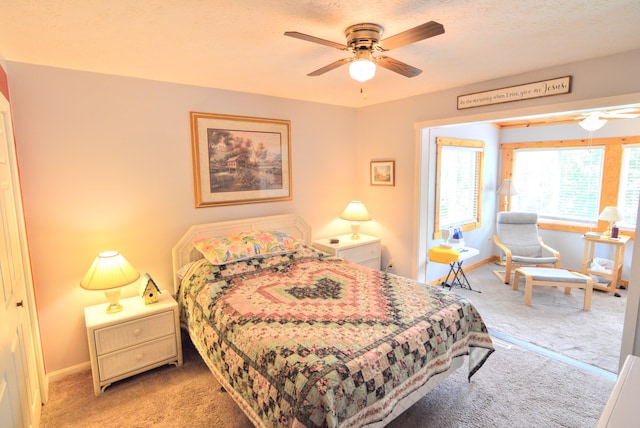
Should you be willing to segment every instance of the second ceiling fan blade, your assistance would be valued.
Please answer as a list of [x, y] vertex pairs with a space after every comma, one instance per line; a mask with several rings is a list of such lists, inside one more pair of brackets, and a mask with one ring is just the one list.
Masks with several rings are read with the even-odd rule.
[[376, 63], [380, 66], [389, 70], [410, 78], [419, 75], [422, 71], [422, 70], [402, 62], [386, 56], [378, 57]]
[[343, 58], [312, 72], [307, 75], [310, 76], [318, 76], [341, 66], [352, 61], [352, 59], [350, 58]]
[[341, 44], [302, 33], [293, 31], [286, 31], [284, 35], [295, 38], [323, 45], [335, 48], [341, 50], [348, 50], [348, 46]]
[[443, 25], [434, 21], [429, 21], [429, 22], [389, 37], [381, 41], [381, 48], [385, 51], [397, 48], [403, 46], [438, 35], [443, 34], [445, 31]]

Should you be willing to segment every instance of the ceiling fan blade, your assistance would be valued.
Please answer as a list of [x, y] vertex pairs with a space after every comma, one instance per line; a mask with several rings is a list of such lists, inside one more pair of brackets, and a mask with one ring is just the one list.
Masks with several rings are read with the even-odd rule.
[[630, 113], [624, 114], [615, 114], [607, 113], [609, 114], [604, 114], [600, 117], [605, 118], [621, 118], [619, 119], [628, 118], [636, 118], [640, 117], [640, 114], [628, 114]]
[[419, 69], [402, 62], [386, 56], [377, 57], [377, 65], [410, 78], [418, 75], [423, 71]]
[[443, 25], [434, 21], [429, 21], [429, 22], [389, 37], [381, 41], [381, 49], [385, 51], [397, 48], [403, 46], [438, 35], [443, 34], [445, 31]]
[[292, 31], [288, 31], [283, 34], [287, 36], [319, 44], [334, 48], [341, 50], [348, 50], [348, 46], [334, 42], [316, 37], [308, 35], [303, 33]]
[[583, 113], [579, 116], [574, 119], [577, 120], [583, 120], [589, 117], [593, 116], [599, 119], [631, 119], [640, 117], [640, 113], [632, 113], [639, 110], [635, 108], [629, 108], [612, 111], [598, 111], [587, 113]]
[[609, 111], [605, 111], [604, 114], [610, 115], [614, 115], [630, 113], [637, 112], [638, 110], [638, 108], [623, 108], [625, 109], [621, 109]]
[[330, 71], [343, 65], [352, 61], [352, 59], [350, 58], [343, 58], [332, 63], [308, 74], [306, 75], [311, 76], [318, 76]]

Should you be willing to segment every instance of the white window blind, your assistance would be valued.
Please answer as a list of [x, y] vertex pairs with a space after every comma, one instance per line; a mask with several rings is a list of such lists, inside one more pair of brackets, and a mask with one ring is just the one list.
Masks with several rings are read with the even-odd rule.
[[617, 225], [625, 229], [635, 229], [637, 218], [638, 203], [640, 196], [640, 146], [636, 145], [630, 146], [623, 146], [620, 180], [620, 184], [618, 196], [618, 207], [621, 211], [623, 215], [623, 220], [617, 222]]
[[536, 211], [542, 220], [561, 221], [596, 224], [599, 211], [604, 155], [604, 147], [572, 147], [570, 148], [520, 149], [515, 151], [515, 160], [513, 177], [518, 193], [512, 203], [512, 211]]
[[452, 225], [461, 225], [478, 222], [479, 198], [479, 173], [481, 166], [481, 158], [482, 148], [454, 146], [443, 146], [440, 161], [439, 199], [440, 227], [444, 227]]

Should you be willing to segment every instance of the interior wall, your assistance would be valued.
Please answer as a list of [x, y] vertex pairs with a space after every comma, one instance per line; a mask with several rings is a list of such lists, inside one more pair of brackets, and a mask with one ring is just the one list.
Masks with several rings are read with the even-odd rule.
[[[363, 199], [373, 215], [373, 221], [363, 223], [361, 231], [383, 237], [383, 264], [393, 257], [397, 274], [412, 276], [417, 241], [415, 230], [418, 201], [419, 165], [416, 161], [419, 127], [426, 121], [437, 126], [455, 123], [461, 118], [491, 119], [519, 108], [552, 113], [556, 105], [640, 92], [640, 50], [604, 58], [571, 64], [354, 110], [346, 108], [242, 93], [66, 70], [9, 62], [7, 68], [23, 182], [27, 228], [29, 234], [47, 371], [55, 371], [88, 361], [82, 307], [104, 301], [102, 294], [82, 290], [77, 284], [98, 252], [112, 247], [123, 253], [141, 272], [149, 272], [163, 289], [170, 287], [170, 248], [191, 224], [296, 211], [309, 220], [316, 238], [349, 232], [348, 225], [337, 217], [350, 199]], [[189, 122], [189, 110], [292, 120], [293, 201], [194, 209]], [[456, 111], [456, 96], [572, 74], [573, 92], [565, 95], [483, 107], [469, 111]], [[396, 160], [396, 187], [369, 186], [370, 160]], [[135, 295], [135, 286], [125, 287], [124, 295]]]
[[[47, 373], [84, 363], [89, 359], [83, 312], [85, 306], [105, 302], [104, 293], [82, 290], [78, 284], [97, 254], [108, 249], [118, 250], [142, 273], [148, 272], [162, 289], [171, 289], [171, 248], [189, 226], [199, 223], [293, 212], [300, 214], [311, 224], [315, 237], [348, 232], [350, 224], [337, 218], [349, 200], [356, 198], [353, 167], [355, 160], [355, 111], [348, 108], [233, 92], [8, 62], [7, 66], [22, 179], [26, 219]], [[291, 120], [293, 199], [288, 201], [195, 209], [189, 115], [193, 111]], [[123, 287], [123, 297], [137, 295], [136, 285]]]
[[[421, 136], [420, 129], [487, 121], [492, 119], [516, 117], [523, 111], [529, 115], [567, 111], [573, 106], [585, 108], [608, 107], [626, 95], [640, 93], [640, 80], [636, 78], [640, 70], [640, 49], [631, 52], [559, 66], [434, 93], [426, 94], [391, 102], [378, 104], [358, 110], [356, 180], [358, 191], [378, 223], [370, 222], [363, 223], [362, 230], [382, 237], [385, 248], [383, 255], [383, 265], [392, 258], [399, 274], [416, 278], [419, 271], [414, 265], [426, 249], [419, 247], [418, 228], [420, 201], [419, 163], [416, 159]], [[550, 79], [563, 76], [572, 76], [572, 93], [462, 110], [457, 110], [457, 96]], [[385, 158], [396, 160], [396, 186], [388, 188], [371, 187], [368, 182], [368, 164], [370, 160]], [[598, 105], [588, 105], [590, 100], [598, 100]]]
[[[498, 162], [500, 157], [499, 146], [499, 129], [490, 124], [481, 123], [466, 125], [430, 128], [429, 138], [420, 143], [427, 145], [430, 151], [429, 162], [421, 162], [421, 168], [425, 169], [429, 176], [428, 187], [429, 201], [433, 201], [428, 208], [426, 213], [427, 231], [426, 239], [421, 241], [424, 247], [429, 248], [440, 243], [440, 239], [434, 239], [435, 204], [436, 188], [436, 138], [441, 137], [482, 140], [485, 144], [483, 161], [482, 196], [480, 209], [481, 217], [480, 227], [464, 232], [465, 245], [479, 250], [479, 255], [467, 261], [465, 265], [472, 264], [492, 257], [494, 250], [492, 240], [497, 202], [496, 198]], [[449, 266], [444, 264], [434, 263], [427, 264], [426, 256], [420, 262], [420, 267], [424, 266], [424, 274], [420, 274], [419, 279], [424, 282], [430, 282], [448, 274]]]
[[[506, 129], [501, 132], [501, 143], [511, 143], [568, 140], [588, 139], [588, 132], [584, 130], [575, 124], [562, 124], [551, 126], [539, 126], [528, 128], [520, 128]], [[541, 230], [540, 234], [546, 243], [560, 252], [562, 258], [561, 262], [563, 267], [579, 271], [582, 269], [582, 264], [584, 244], [581, 233], [575, 233], [551, 230]], [[640, 118], [636, 119], [616, 120], [608, 121], [606, 125], [593, 133], [593, 139], [632, 136], [640, 136]], [[629, 242], [625, 249], [625, 254], [622, 279], [629, 280], [630, 276], [630, 270], [633, 252], [633, 242]], [[596, 256], [614, 260], [614, 246], [598, 245], [596, 249]]]

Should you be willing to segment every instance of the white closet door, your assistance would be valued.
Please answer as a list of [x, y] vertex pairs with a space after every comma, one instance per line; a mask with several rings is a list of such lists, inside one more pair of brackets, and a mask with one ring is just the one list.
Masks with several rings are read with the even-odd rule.
[[30, 270], [25, 262], [26, 242], [17, 174], [8, 102], [0, 94], [0, 334], [0, 424], [4, 427], [29, 427], [38, 425], [41, 409], [41, 399], [39, 377], [36, 360], [36, 347], [31, 326], [32, 315], [29, 311], [32, 306], [31, 295], [26, 287], [31, 287], [31, 281], [27, 281]]

